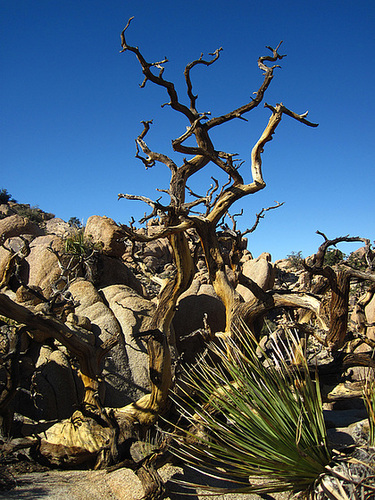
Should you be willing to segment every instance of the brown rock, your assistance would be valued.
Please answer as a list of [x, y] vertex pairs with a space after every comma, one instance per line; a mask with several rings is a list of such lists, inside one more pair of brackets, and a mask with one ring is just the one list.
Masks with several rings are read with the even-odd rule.
[[44, 234], [43, 230], [35, 223], [17, 214], [14, 214], [0, 220], [0, 237], [5, 241], [9, 238], [25, 234], [29, 234], [39, 236]]
[[172, 250], [167, 238], [162, 239], [148, 242], [145, 246], [142, 253], [142, 259], [145, 265], [153, 272], [160, 270], [168, 263], [171, 263], [173, 259], [172, 256]]
[[[135, 340], [133, 334], [147, 329], [147, 326], [155, 306], [153, 303], [141, 297], [132, 289], [123, 285], [112, 285], [101, 290], [107, 302], [109, 307], [116, 317], [121, 327], [122, 334], [120, 339], [119, 348], [123, 348], [123, 353], [126, 353], [126, 363], [123, 356], [123, 363], [119, 369], [122, 378], [123, 388], [123, 404], [117, 406], [123, 406], [129, 402], [137, 399], [149, 391], [149, 382], [148, 359], [147, 350], [145, 344], [142, 340]], [[116, 363], [120, 365], [121, 360], [116, 358], [114, 353], [111, 352], [111, 356]]]
[[146, 292], [141, 282], [135, 277], [133, 273], [125, 263], [118, 259], [104, 255], [99, 255], [100, 262], [98, 268], [98, 274], [96, 284], [97, 288], [104, 288], [111, 285], [124, 285], [128, 286], [137, 292], [139, 295], [144, 296]]
[[4, 217], [7, 216], [13, 215], [15, 213], [9, 205], [10, 204], [0, 204], [0, 215]]
[[[100, 294], [95, 288], [93, 284], [81, 279], [72, 283], [69, 289], [75, 301], [79, 302], [79, 306], [75, 308], [75, 314], [79, 317], [89, 318], [93, 334], [103, 342], [114, 335], [118, 336], [119, 344], [112, 348], [105, 360], [103, 375], [105, 382], [105, 394], [104, 405], [111, 407], [121, 407], [143, 396], [149, 390], [148, 357], [144, 343], [133, 339], [132, 334], [145, 328], [146, 322], [155, 306], [147, 300], [142, 298], [132, 289], [124, 285], [113, 285], [103, 288]], [[73, 319], [70, 315], [68, 319]]]
[[110, 218], [103, 216], [92, 216], [88, 218], [85, 229], [85, 237], [91, 238], [94, 243], [102, 245], [102, 250], [104, 254], [114, 257], [121, 257], [125, 252], [125, 246], [123, 241], [121, 241], [125, 236], [125, 234], [117, 224]]
[[[44, 296], [48, 298], [52, 292], [52, 285], [61, 277], [61, 271], [57, 257], [47, 248], [51, 245], [62, 257], [64, 249], [64, 242], [60, 237], [53, 235], [46, 235], [34, 239], [30, 246], [30, 255], [25, 260], [27, 264], [23, 266], [22, 273], [23, 281], [30, 286], [36, 286], [41, 288]], [[67, 263], [67, 257], [63, 258]]]
[[79, 303], [79, 306], [75, 308], [75, 315], [68, 316], [68, 320], [74, 320], [74, 316], [81, 318], [87, 318], [90, 322], [92, 340], [88, 339], [92, 344], [99, 341], [103, 342], [114, 335], [119, 336], [120, 340], [119, 344], [113, 347], [105, 359], [103, 373], [103, 378], [105, 383], [104, 392], [104, 404], [111, 407], [122, 406], [124, 400], [130, 400], [127, 394], [129, 384], [128, 382], [131, 378], [131, 373], [129, 369], [127, 356], [122, 339], [122, 331], [119, 323], [110, 308], [104, 303], [102, 298], [91, 282], [80, 279], [71, 284], [69, 289], [75, 301]]
[[[265, 291], [270, 290], [273, 288], [275, 277], [275, 269], [271, 262], [271, 255], [268, 253], [262, 253], [257, 259], [247, 260], [243, 265], [243, 274], [247, 277], [254, 281]], [[237, 287], [237, 291], [241, 294], [245, 301], [249, 301], [254, 298], [254, 294], [244, 286], [240, 284]]]
[[[73, 372], [68, 359], [62, 348], [54, 350], [48, 347], [41, 347], [40, 354], [35, 366], [35, 370], [32, 376], [32, 381], [33, 387], [38, 387], [33, 398], [33, 403], [35, 414], [31, 414], [32, 418], [49, 420], [56, 419], [62, 419], [70, 416], [79, 403], [82, 393], [78, 395], [78, 380]], [[21, 408], [24, 412], [25, 407]]]
[[[42, 296], [42, 291], [40, 287], [31, 286], [28, 290], [25, 286], [21, 285], [16, 292], [16, 298], [17, 302], [21, 302], [25, 305], [29, 305], [34, 306], [43, 302]], [[37, 293], [33, 293], [33, 291], [36, 292]]]
[[45, 226], [45, 230], [47, 234], [54, 234], [63, 237], [69, 235], [72, 231], [72, 229], [63, 219], [55, 217], [56, 218], [51, 219], [47, 221]]
[[104, 341], [113, 335], [118, 335], [121, 331], [120, 327], [113, 313], [103, 301], [100, 295], [91, 282], [81, 279], [75, 281], [70, 285], [69, 290], [72, 295], [75, 302], [79, 304], [75, 309], [75, 314], [67, 316], [68, 321], [74, 321], [76, 315], [79, 323], [81, 318], [86, 318], [90, 321], [90, 326], [89, 330], [93, 332], [95, 336]]
[[216, 294], [212, 285], [207, 283], [202, 283], [199, 278], [194, 280], [189, 289], [181, 296], [178, 303], [178, 307], [173, 321], [177, 342], [180, 337], [189, 334], [203, 327], [203, 316], [207, 313], [207, 320], [212, 332], [224, 331], [225, 327], [225, 309], [223, 304]]

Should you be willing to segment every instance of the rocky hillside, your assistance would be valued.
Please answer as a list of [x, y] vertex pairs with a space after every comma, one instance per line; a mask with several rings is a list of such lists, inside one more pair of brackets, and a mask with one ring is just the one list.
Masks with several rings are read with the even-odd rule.
[[[109, 418], [149, 393], [155, 375], [150, 368], [150, 353], [140, 332], [148, 331], [149, 322], [157, 306], [161, 290], [170, 283], [176, 272], [172, 249], [167, 238], [143, 242], [130, 241], [124, 228], [107, 217], [91, 216], [84, 227], [72, 221], [68, 223], [42, 210], [8, 201], [0, 206], [0, 292], [24, 313], [43, 317], [44, 323], [55, 329], [54, 318], [67, 327], [65, 335], [78, 337], [95, 355], [89, 362], [100, 362], [100, 376], [92, 388], [92, 401], [100, 401], [99, 408], [111, 408], [111, 413], [102, 413], [83, 438], [75, 436], [68, 453], [66, 422], [72, 428], [76, 428], [75, 419], [92, 418], [81, 409], [83, 400], [90, 388], [85, 382], [77, 356], [56, 336], [10, 319], [4, 310], [0, 319], [0, 354], [2, 361], [0, 372], [0, 414], [3, 429], [19, 438], [39, 434], [39, 452], [49, 465], [74, 466], [86, 465], [100, 467], [99, 457], [108, 442], [108, 436], [98, 423], [104, 414]], [[174, 379], [178, 378], [182, 366], [193, 363], [207, 347], [207, 341], [225, 330], [226, 310], [214, 291], [196, 233], [188, 229], [189, 246], [195, 262], [195, 275], [190, 287], [179, 298], [169, 339]], [[296, 296], [322, 297], [322, 312], [332, 297], [325, 275], [308, 273], [298, 259], [286, 259], [272, 263], [271, 254], [264, 253], [255, 259], [241, 241], [239, 261], [240, 276], [229, 266], [231, 246], [224, 238], [221, 244], [228, 278], [245, 303], [257, 302], [259, 295], [274, 289], [280, 294], [294, 292]], [[362, 436], [363, 425], [350, 425], [366, 417], [359, 386], [363, 378], [363, 371], [356, 367], [339, 377], [332, 386], [323, 384], [327, 425], [333, 429], [329, 438], [338, 445], [351, 443]], [[299, 308], [292, 314], [276, 306], [255, 325], [265, 351], [287, 325], [298, 324], [302, 330], [312, 324], [311, 313]], [[365, 332], [369, 342], [375, 339], [375, 299], [366, 293], [366, 287], [359, 282], [350, 287], [350, 332]], [[319, 365], [328, 365], [333, 361], [318, 342], [311, 342], [308, 353], [311, 359], [319, 359]], [[150, 236], [160, 229], [158, 219], [151, 219], [138, 233]], [[366, 253], [363, 248], [350, 258], [362, 267]], [[353, 354], [371, 351], [369, 346], [360, 344]], [[111, 347], [96, 359], [96, 354], [101, 347], [107, 345]], [[135, 439], [134, 435], [124, 434], [125, 443]], [[76, 444], [79, 440], [81, 449], [75, 458]]]
[[[105, 382], [101, 397], [105, 406], [120, 407], [138, 399], [149, 390], [148, 358], [144, 342], [134, 339], [134, 334], [143, 328], [154, 308], [159, 290], [175, 271], [168, 239], [133, 244], [128, 241], [121, 227], [108, 217], [91, 216], [84, 228], [78, 228], [41, 210], [11, 202], [0, 206], [0, 231], [2, 244], [0, 248], [0, 273], [3, 288], [7, 284], [7, 294], [18, 303], [33, 307], [36, 311], [56, 313], [72, 326], [76, 325], [92, 343], [105, 342], [114, 335], [119, 337], [119, 341], [104, 361], [103, 378]], [[57, 343], [39, 344], [24, 333], [21, 372], [23, 389], [18, 391], [14, 401], [15, 412], [35, 421], [61, 419], [70, 415], [82, 397], [82, 388], [74, 363], [67, 349]], [[203, 345], [200, 337], [191, 334], [202, 328], [204, 315], [212, 332], [223, 331], [225, 323], [225, 310], [210, 283], [203, 257], [197, 253], [197, 272], [191, 287], [181, 296], [173, 323], [180, 360], [191, 361]], [[255, 260], [246, 249], [243, 254], [243, 273], [254, 280], [265, 290], [272, 288], [276, 271], [269, 254], [264, 254]], [[153, 220], [141, 231], [152, 234], [158, 222]], [[238, 290], [248, 301], [252, 295], [244, 286], [238, 284]], [[197, 239], [191, 234], [192, 250]], [[6, 330], [9, 326], [3, 322], [2, 330]]]

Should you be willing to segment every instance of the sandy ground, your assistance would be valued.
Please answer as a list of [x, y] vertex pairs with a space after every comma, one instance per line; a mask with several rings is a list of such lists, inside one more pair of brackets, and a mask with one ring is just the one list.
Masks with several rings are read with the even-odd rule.
[[[17, 477], [17, 487], [11, 490], [0, 492], [0, 499], [39, 500], [47, 499], [52, 500], [138, 500], [142, 498], [143, 490], [139, 481], [134, 472], [128, 469], [120, 469], [110, 473], [103, 471], [66, 471], [54, 470], [25, 474]], [[261, 500], [258, 495], [244, 495], [234, 494], [218, 495], [207, 497], [193, 491], [190, 494], [179, 485], [168, 480], [172, 478], [178, 479], [191, 477], [188, 471], [183, 474], [183, 469], [167, 465], [163, 467], [160, 471], [164, 481], [168, 481], [169, 495], [166, 499], [175, 500], [200, 500], [211, 498], [218, 500]], [[269, 499], [286, 500], [288, 495], [282, 495], [263, 497]]]

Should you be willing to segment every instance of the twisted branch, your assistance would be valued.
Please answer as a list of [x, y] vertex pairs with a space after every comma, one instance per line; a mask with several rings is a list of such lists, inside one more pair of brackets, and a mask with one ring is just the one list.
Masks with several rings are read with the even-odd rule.
[[275, 61], [284, 58], [286, 55], [279, 55], [277, 51], [282, 42], [274, 49], [266, 47], [271, 50], [273, 54], [272, 56], [263, 56], [258, 59], [258, 65], [260, 69], [264, 71], [264, 79], [258, 91], [254, 92], [256, 98], [252, 98], [250, 102], [228, 113], [218, 117], [213, 118], [207, 122], [206, 126], [208, 130], [216, 126], [236, 118], [242, 118], [242, 115], [250, 111], [259, 105], [263, 98], [264, 94], [268, 88], [273, 78], [273, 70], [279, 66], [275, 66], [269, 67], [264, 64], [264, 61]]
[[203, 64], [204, 65], [209, 66], [215, 62], [219, 57], [220, 53], [223, 49], [221, 47], [214, 52], [208, 55], [214, 56], [212, 60], [208, 61], [203, 60], [203, 52], [199, 59], [192, 62], [187, 65], [184, 71], [184, 74], [187, 86], [187, 93], [190, 99], [190, 109], [196, 112], [196, 101], [199, 96], [192, 93], [192, 85], [190, 77], [190, 72], [193, 67], [199, 64]]
[[[143, 139], [149, 130], [152, 123], [152, 119], [148, 121], [140, 121], [144, 126], [144, 128], [140, 135], [137, 137], [136, 142], [137, 148], [135, 157], [141, 160], [145, 164], [146, 169], [150, 168], [155, 165], [156, 161], [164, 164], [172, 171], [176, 171], [177, 167], [175, 163], [167, 156], [163, 154], [151, 151]], [[143, 158], [143, 157], [139, 155], [139, 146], [142, 150], [147, 156], [147, 158]]]
[[[186, 116], [192, 123], [196, 117], [194, 113], [186, 106], [180, 103], [173, 83], [163, 79], [163, 73], [164, 69], [161, 65], [169, 61], [166, 58], [156, 63], [148, 63], [140, 52], [138, 47], [133, 47], [126, 42], [125, 33], [134, 17], [131, 17], [128, 21], [120, 36], [122, 49], [120, 52], [130, 51], [135, 54], [142, 68], [142, 71], [145, 77], [140, 87], [143, 88], [148, 80], [152, 81], [154, 83], [165, 88], [170, 98], [170, 104], [172, 108]], [[154, 75], [150, 68], [156, 67], [160, 70], [158, 75]]]
[[254, 232], [259, 224], [260, 220], [260, 219], [264, 218], [265, 211], [266, 212], [270, 210], [276, 209], [284, 205], [284, 202], [280, 203], [280, 202], [275, 201], [276, 205], [268, 207], [269, 208], [262, 208], [260, 212], [256, 214], [256, 220], [253, 226], [249, 229], [245, 230], [242, 234], [243, 237], [247, 234]]

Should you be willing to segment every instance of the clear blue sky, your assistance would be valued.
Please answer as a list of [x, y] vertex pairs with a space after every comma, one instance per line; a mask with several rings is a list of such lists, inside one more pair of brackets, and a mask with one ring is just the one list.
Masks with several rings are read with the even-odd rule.
[[[198, 109], [219, 115], [245, 103], [260, 84], [262, 75], [256, 64], [258, 56], [267, 54], [266, 45], [276, 46], [280, 40], [284, 41], [280, 51], [286, 54], [264, 100], [272, 105], [279, 102], [299, 113], [309, 110], [309, 118], [320, 125], [314, 130], [285, 116], [272, 142], [267, 145], [262, 164], [267, 189], [240, 202], [234, 211], [245, 210], [238, 226], [243, 229], [252, 226], [256, 212], [276, 201], [285, 202], [283, 207], [268, 214], [248, 243], [254, 256], [268, 250], [275, 260], [300, 249], [305, 256], [314, 252], [322, 239], [314, 233], [318, 229], [331, 238], [347, 234], [375, 239], [374, 98], [375, 0], [285, 0], [256, 2], [249, 0], [138, 1], [2, 0], [0, 7], [1, 47], [1, 115], [0, 188], [6, 188], [18, 201], [35, 205], [66, 220], [73, 216], [86, 220], [91, 215], [105, 215], [126, 224], [132, 215], [139, 218], [147, 207], [137, 202], [116, 199], [119, 192], [158, 197], [155, 187], [168, 188], [169, 172], [163, 164], [146, 171], [135, 157], [134, 139], [141, 131], [140, 121], [154, 119], [154, 124], [147, 138], [150, 148], [174, 157], [169, 142], [183, 133], [187, 124], [169, 108], [159, 106], [168, 100], [164, 91], [149, 83], [141, 90], [142, 74], [133, 54], [120, 52], [120, 33], [130, 16], [135, 16], [127, 35], [128, 43], [139, 46], [150, 63], [168, 57], [164, 77], [175, 82], [181, 100], [186, 100], [183, 70], [187, 63], [222, 46], [221, 58], [209, 68], [197, 67], [192, 74]], [[213, 133], [215, 148], [237, 153], [246, 162], [240, 171], [248, 181], [250, 152], [268, 120], [269, 111], [260, 107], [247, 115], [248, 123], [238, 120], [224, 125]], [[202, 193], [207, 190], [214, 169], [198, 176], [191, 186]]]

